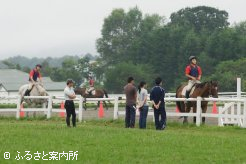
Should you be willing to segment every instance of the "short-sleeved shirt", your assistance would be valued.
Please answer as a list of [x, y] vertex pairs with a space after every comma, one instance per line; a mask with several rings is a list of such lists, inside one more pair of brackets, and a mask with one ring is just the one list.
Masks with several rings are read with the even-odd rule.
[[41, 76], [40, 72], [39, 72], [34, 69], [30, 71], [29, 76], [29, 81], [31, 81], [31, 77], [34, 81], [37, 81], [37, 78], [41, 78]]
[[[138, 93], [137, 96], [138, 102], [140, 102], [142, 104], [146, 96], [148, 96], [148, 93], [146, 89], [142, 88], [139, 94], [139, 90], [137, 93]], [[143, 105], [146, 106], [148, 106], [147, 100]]]
[[[185, 74], [186, 74], [190, 75], [194, 77], [199, 77], [197, 76], [202, 75], [202, 71], [200, 66], [194, 65], [196, 66], [190, 65], [188, 65], [185, 70]], [[190, 77], [189, 80], [191, 80]]]
[[124, 92], [126, 96], [126, 105], [136, 105], [136, 97], [137, 91], [135, 86], [131, 84], [127, 84], [124, 88]]
[[92, 79], [89, 80], [89, 84], [92, 88], [94, 85], [94, 80]]
[[153, 87], [150, 94], [150, 100], [155, 102], [156, 105], [157, 103], [158, 105], [159, 101], [161, 101], [160, 108], [164, 108], [165, 106], [164, 100], [165, 94], [165, 90], [161, 87], [157, 85], [158, 86]]
[[65, 100], [74, 100], [72, 99], [71, 99], [68, 97], [72, 95], [75, 94], [74, 89], [67, 86], [64, 90], [64, 96]]

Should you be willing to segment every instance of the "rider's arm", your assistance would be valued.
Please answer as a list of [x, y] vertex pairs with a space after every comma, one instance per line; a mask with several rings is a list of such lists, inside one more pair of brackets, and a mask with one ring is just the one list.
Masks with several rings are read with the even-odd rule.
[[32, 70], [29, 75], [30, 79], [32, 83], [35, 83], [35, 80], [34, 82], [33, 77], [34, 73], [33, 70]]
[[197, 80], [200, 80], [201, 79], [202, 71], [200, 67], [198, 65], [198, 72], [199, 76], [198, 76]]
[[42, 77], [40, 73], [39, 72], [39, 76], [38, 77], [41, 84], [42, 84]]
[[196, 78], [188, 74], [184, 74], [187, 75], [185, 76], [193, 80], [196, 80]]

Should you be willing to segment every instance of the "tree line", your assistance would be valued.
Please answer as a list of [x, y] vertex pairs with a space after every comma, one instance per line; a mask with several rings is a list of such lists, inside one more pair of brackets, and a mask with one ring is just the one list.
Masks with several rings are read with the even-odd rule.
[[[235, 91], [236, 85], [236, 77], [239, 76], [245, 79], [245, 74], [241, 71], [246, 68], [242, 66], [245, 61], [246, 53], [246, 22], [242, 22], [230, 26], [228, 19], [229, 14], [225, 11], [205, 6], [199, 6], [191, 8], [185, 8], [171, 14], [170, 21], [161, 16], [156, 14], [152, 15], [145, 15], [136, 7], [126, 11], [122, 9], [114, 9], [111, 13], [105, 20], [101, 32], [102, 37], [97, 40], [97, 49], [101, 58], [106, 66], [105, 71], [106, 78], [105, 87], [116, 92], [122, 91], [122, 83], [125, 83], [127, 76], [133, 75], [138, 80], [144, 80], [153, 86], [153, 78], [159, 76], [163, 78], [165, 88], [169, 91], [174, 92], [176, 88], [182, 83], [187, 81], [184, 75], [184, 70], [189, 61], [187, 57], [194, 55], [198, 57], [198, 61], [203, 71], [203, 76], [202, 81], [207, 80], [218, 80], [220, 87], [220, 91]], [[238, 68], [239, 65], [244, 68]]]
[[[56, 66], [47, 60], [42, 61], [44, 75], [49, 76], [55, 81], [63, 81], [69, 78], [73, 78], [79, 85], [83, 78], [87, 78], [90, 72], [93, 72], [97, 79], [98, 87], [103, 87], [111, 93], [122, 93], [123, 87], [128, 76], [133, 76], [136, 82], [145, 81], [152, 87], [155, 76], [159, 76], [163, 78], [165, 89], [170, 92], [174, 92], [179, 85], [187, 81], [184, 75], [184, 68], [189, 64], [188, 57], [194, 54], [198, 59], [198, 64], [202, 67], [203, 73], [202, 81], [215, 80], [219, 82], [219, 91], [236, 91], [236, 78], [240, 76], [243, 80], [243, 88], [246, 89], [245, 66], [246, 62], [246, 21], [231, 25], [229, 24], [228, 19], [229, 15], [226, 11], [206, 6], [199, 6], [197, 7], [188, 7], [175, 12], [170, 15], [170, 21], [163, 16], [156, 14], [144, 14], [137, 7], [132, 8], [127, 11], [123, 9], [115, 9], [104, 20], [101, 31], [101, 36], [96, 42], [96, 47], [100, 57], [93, 57], [96, 62], [91, 63], [91, 58], [87, 56], [82, 58], [75, 58], [69, 57], [61, 61], [59, 66]], [[29, 67], [22, 67], [15, 63], [14, 66], [27, 72]], [[11, 67], [12, 60], [7, 60], [8, 63]]]

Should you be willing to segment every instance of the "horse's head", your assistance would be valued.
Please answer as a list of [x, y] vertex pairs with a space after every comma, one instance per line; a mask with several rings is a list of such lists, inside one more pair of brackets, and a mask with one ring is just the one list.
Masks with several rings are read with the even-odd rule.
[[210, 81], [209, 84], [209, 95], [210, 95], [215, 98], [218, 98], [218, 82], [214, 81]]

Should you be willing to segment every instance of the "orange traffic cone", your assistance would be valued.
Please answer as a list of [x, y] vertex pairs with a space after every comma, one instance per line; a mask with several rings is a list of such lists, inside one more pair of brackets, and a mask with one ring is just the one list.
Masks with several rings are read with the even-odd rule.
[[104, 116], [104, 111], [102, 101], [100, 101], [99, 111], [98, 112], [98, 116], [99, 118], [103, 118]]
[[60, 117], [65, 117], [65, 114], [64, 109], [65, 105], [63, 101], [62, 101], [60, 105], [60, 107], [61, 111], [59, 113]]
[[23, 108], [24, 110], [24, 107], [23, 102], [20, 106], [20, 117], [23, 118], [25, 114], [24, 113]]
[[218, 114], [216, 103], [215, 101], [213, 104], [212, 113], [214, 114]]
[[180, 112], [178, 106], [176, 106], [176, 111], [174, 112], [179, 113]]

